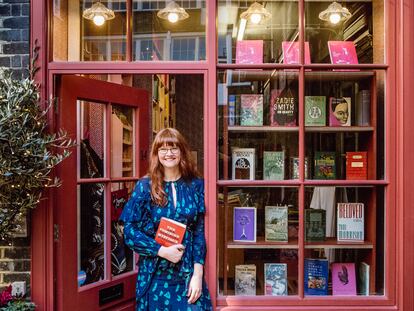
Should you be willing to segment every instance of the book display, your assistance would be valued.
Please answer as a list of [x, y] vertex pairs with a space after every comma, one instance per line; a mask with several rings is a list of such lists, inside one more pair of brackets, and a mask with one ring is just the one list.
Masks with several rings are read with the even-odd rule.
[[354, 263], [333, 263], [331, 267], [332, 275], [332, 295], [356, 295], [357, 291], [355, 265]]

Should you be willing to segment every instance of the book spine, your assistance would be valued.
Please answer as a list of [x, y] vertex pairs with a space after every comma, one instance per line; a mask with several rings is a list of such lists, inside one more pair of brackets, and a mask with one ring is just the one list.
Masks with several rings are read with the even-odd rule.
[[228, 125], [230, 126], [234, 126], [235, 124], [235, 95], [229, 95], [228, 108]]

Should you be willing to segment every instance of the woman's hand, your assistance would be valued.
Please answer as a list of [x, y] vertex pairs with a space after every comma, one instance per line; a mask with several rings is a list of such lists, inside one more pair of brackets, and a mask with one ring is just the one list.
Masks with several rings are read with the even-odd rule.
[[189, 283], [189, 285], [187, 293], [187, 297], [189, 297], [188, 302], [190, 304], [192, 304], [196, 302], [201, 295], [202, 291], [202, 274], [201, 276], [199, 275], [193, 274]]
[[164, 258], [173, 263], [178, 263], [181, 259], [183, 255], [185, 248], [182, 244], [178, 244], [167, 247], [161, 246], [161, 247], [158, 252], [158, 256]]

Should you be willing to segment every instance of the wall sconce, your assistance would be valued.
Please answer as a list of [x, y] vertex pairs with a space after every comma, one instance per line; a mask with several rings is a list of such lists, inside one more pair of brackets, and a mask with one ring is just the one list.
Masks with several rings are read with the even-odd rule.
[[258, 2], [254, 2], [247, 10], [241, 13], [240, 18], [243, 19], [249, 20], [254, 24], [258, 24], [262, 21], [267, 19], [271, 17], [271, 13], [267, 11], [265, 7]]
[[189, 15], [185, 10], [185, 9], [180, 7], [175, 1], [170, 1], [166, 6], [165, 8], [157, 12], [157, 16], [162, 19], [166, 19], [172, 23], [176, 23], [178, 21], [186, 19], [190, 16]]
[[111, 20], [115, 18], [115, 14], [114, 11], [109, 9], [99, 1], [93, 4], [91, 8], [85, 9], [82, 16], [86, 19], [91, 20], [93, 21], [95, 25], [100, 26], [102, 26], [105, 22], [106, 21]]
[[347, 8], [343, 7], [338, 3], [334, 2], [329, 5], [327, 9], [319, 13], [319, 19], [326, 21], [328, 21], [335, 25], [342, 21], [349, 19], [352, 15]]

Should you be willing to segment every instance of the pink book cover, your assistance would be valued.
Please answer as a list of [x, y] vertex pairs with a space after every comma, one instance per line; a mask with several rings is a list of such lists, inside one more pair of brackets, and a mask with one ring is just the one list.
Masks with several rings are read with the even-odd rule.
[[241, 41], [237, 41], [236, 48], [236, 64], [263, 64], [263, 40], [243, 40]]
[[356, 295], [357, 291], [356, 288], [356, 284], [355, 263], [332, 263], [332, 295]]
[[358, 64], [358, 60], [355, 46], [353, 42], [351, 41], [328, 41], [328, 46], [332, 65], [333, 64]]
[[351, 126], [351, 97], [340, 97], [338, 98], [330, 97], [329, 102], [329, 126]]
[[[283, 58], [283, 62], [286, 64], [299, 64], [300, 62], [300, 57], [299, 42], [293, 41], [283, 41], [282, 44]], [[309, 42], [305, 42], [305, 64], [309, 64], [311, 63], [310, 54]]]

